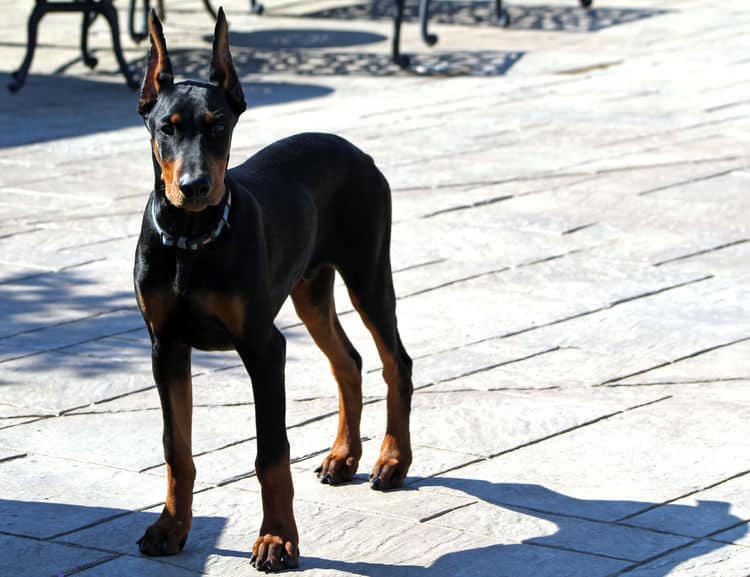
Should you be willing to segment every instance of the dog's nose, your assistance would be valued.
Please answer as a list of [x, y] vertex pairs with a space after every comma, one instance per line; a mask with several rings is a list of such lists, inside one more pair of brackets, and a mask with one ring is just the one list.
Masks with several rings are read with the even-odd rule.
[[203, 174], [198, 175], [184, 174], [179, 177], [179, 186], [181, 191], [185, 196], [187, 198], [191, 199], [205, 197], [208, 195], [211, 185], [211, 180], [209, 175]]

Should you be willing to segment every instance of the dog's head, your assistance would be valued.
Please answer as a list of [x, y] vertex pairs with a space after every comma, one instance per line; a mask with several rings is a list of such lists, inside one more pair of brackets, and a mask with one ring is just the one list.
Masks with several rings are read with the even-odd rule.
[[242, 89], [236, 74], [229, 49], [227, 24], [223, 9], [220, 7], [215, 29], [209, 83], [191, 80], [175, 83], [161, 23], [152, 9], [149, 20], [150, 48], [147, 66], [138, 101], [138, 109], [151, 135], [154, 165], [167, 199], [173, 206], [190, 211], [200, 211], [210, 206], [219, 204], [224, 194], [224, 179], [229, 157], [232, 132], [240, 114], [244, 111], [246, 106]]

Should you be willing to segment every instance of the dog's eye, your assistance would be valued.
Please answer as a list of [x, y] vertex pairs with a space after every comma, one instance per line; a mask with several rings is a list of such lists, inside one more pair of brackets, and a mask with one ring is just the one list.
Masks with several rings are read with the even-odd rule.
[[218, 136], [222, 135], [225, 131], [225, 125], [221, 124], [216, 124], [212, 126], [211, 130], [211, 134], [214, 136]]
[[160, 127], [160, 129], [161, 133], [167, 136], [170, 136], [174, 135], [175, 131], [174, 125], [170, 124], [165, 124]]

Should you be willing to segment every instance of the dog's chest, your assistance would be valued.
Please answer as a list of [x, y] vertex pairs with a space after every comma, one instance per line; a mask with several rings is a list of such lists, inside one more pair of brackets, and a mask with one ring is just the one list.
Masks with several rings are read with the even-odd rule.
[[139, 287], [138, 296], [142, 312], [153, 334], [164, 337], [175, 338], [199, 349], [229, 349], [243, 334], [245, 329], [246, 299], [240, 292], [230, 290], [216, 283], [216, 278], [222, 276], [211, 266], [202, 266], [188, 259], [177, 259], [170, 273], [158, 283], [146, 283], [149, 288]]
[[200, 290], [200, 283], [196, 286], [193, 276], [194, 267], [192, 260], [177, 260], [175, 267], [175, 272], [172, 286], [175, 299], [181, 300], [189, 298], [191, 292], [195, 292], [196, 288]]

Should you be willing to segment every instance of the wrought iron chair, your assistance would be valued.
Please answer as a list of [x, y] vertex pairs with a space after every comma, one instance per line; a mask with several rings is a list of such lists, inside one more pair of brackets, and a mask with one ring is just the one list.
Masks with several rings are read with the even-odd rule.
[[88, 31], [95, 18], [100, 14], [105, 17], [111, 29], [113, 49], [121, 72], [130, 88], [137, 88], [139, 82], [129, 67], [123, 56], [119, 38], [119, 28], [117, 11], [110, 0], [75, 0], [67, 1], [37, 0], [27, 22], [27, 51], [20, 67], [11, 74], [12, 78], [8, 85], [8, 89], [12, 92], [17, 92], [25, 83], [33, 58], [37, 42], [37, 33], [40, 20], [49, 12], [81, 12], [83, 18], [81, 28], [81, 49], [83, 62], [90, 68], [94, 68], [98, 62], [96, 58], [89, 53], [88, 46]]
[[[429, 33], [428, 28], [430, 0], [420, 0], [419, 11], [420, 30], [422, 39], [427, 45], [432, 46], [437, 43], [438, 39], [437, 35]], [[495, 21], [499, 26], [506, 27], [510, 25], [510, 16], [508, 12], [502, 5], [503, 0], [495, 0]], [[394, 61], [401, 66], [408, 65], [408, 57], [405, 63], [399, 62], [398, 51], [398, 47], [394, 45]], [[580, 5], [584, 8], [589, 8], [593, 4], [593, 0], [579, 0]], [[404, 0], [395, 0], [396, 6], [396, 10], [403, 12], [403, 6]], [[394, 38], [398, 38], [398, 34], [394, 34]], [[401, 18], [395, 17], [400, 23]]]
[[[138, 0], [129, 0], [128, 13], [128, 18], [129, 32], [132, 39], [137, 43], [148, 37], [148, 19], [151, 6], [150, 0], [142, 0], [143, 7], [142, 12], [142, 24], [140, 29], [136, 29], [136, 16]], [[157, 0], [157, 14], [161, 20], [165, 20], [165, 13], [164, 0]], [[211, 0], [202, 0], [205, 8], [215, 21], [217, 14], [210, 1]]]

